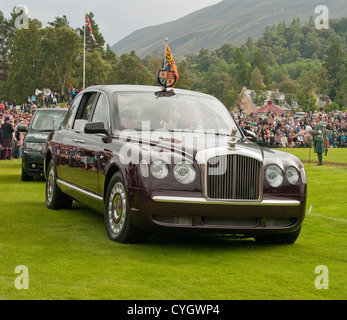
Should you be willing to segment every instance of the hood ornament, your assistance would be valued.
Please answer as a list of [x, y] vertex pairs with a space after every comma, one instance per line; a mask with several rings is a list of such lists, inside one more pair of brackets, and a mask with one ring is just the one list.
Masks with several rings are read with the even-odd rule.
[[239, 131], [235, 128], [233, 128], [230, 139], [229, 139], [228, 143], [229, 145], [228, 150], [235, 151], [237, 151], [236, 146], [237, 142], [237, 138], [236, 136], [238, 132]]

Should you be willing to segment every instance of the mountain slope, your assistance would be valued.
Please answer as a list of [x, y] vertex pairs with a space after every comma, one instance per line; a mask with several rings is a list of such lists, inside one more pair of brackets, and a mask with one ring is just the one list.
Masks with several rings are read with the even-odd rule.
[[[160, 25], [147, 27], [136, 31], [112, 46], [112, 50], [118, 55], [135, 50], [137, 55], [141, 57], [152, 55], [155, 50], [163, 51], [165, 38], [169, 38], [170, 47], [177, 58], [190, 53], [198, 53], [202, 48], [212, 50], [221, 47], [224, 43], [242, 44], [250, 36], [257, 38], [263, 34], [265, 27], [285, 20], [288, 24], [292, 22], [293, 18], [300, 18], [302, 22], [307, 22], [310, 16], [314, 16], [315, 7], [322, 3], [318, 0], [266, 0], [262, 1], [256, 0], [225, 0], [215, 5], [204, 8], [177, 20]], [[325, 0], [324, 3], [329, 9], [330, 18], [340, 18], [347, 15], [347, 0]]]

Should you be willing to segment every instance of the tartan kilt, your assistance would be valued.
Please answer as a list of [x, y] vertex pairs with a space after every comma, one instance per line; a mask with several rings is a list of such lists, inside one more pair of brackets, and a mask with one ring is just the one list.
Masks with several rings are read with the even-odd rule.
[[11, 148], [13, 147], [13, 143], [12, 138], [3, 138], [2, 141], [2, 147], [5, 148]]
[[324, 153], [324, 145], [323, 141], [315, 141], [314, 153]]
[[327, 149], [330, 147], [329, 142], [329, 140], [328, 139], [324, 139], [324, 148]]

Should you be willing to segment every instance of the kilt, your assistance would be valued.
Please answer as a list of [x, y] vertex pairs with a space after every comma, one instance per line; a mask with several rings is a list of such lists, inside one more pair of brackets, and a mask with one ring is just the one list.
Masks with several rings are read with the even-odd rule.
[[2, 141], [2, 147], [5, 148], [12, 148], [13, 146], [13, 139], [11, 138], [3, 138]]
[[324, 139], [324, 147], [325, 149], [329, 149], [329, 140], [328, 139]]
[[314, 153], [324, 153], [324, 145], [323, 141], [315, 141]]

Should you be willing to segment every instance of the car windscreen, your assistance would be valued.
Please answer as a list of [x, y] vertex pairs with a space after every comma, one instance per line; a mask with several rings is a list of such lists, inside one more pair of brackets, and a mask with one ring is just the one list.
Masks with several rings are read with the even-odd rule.
[[31, 130], [40, 131], [45, 131], [49, 132], [50, 131], [57, 130], [60, 126], [65, 117], [66, 113], [66, 109], [61, 111], [51, 111], [53, 112], [46, 111], [42, 112], [38, 111], [35, 115], [31, 126]]
[[154, 93], [132, 92], [122, 92], [117, 94], [117, 102], [120, 121], [122, 129], [145, 130], [161, 130], [174, 131], [215, 133], [230, 134], [236, 126], [231, 116], [224, 105], [216, 99], [206, 96], [183, 94], [177, 94], [173, 96], [156, 97]]

